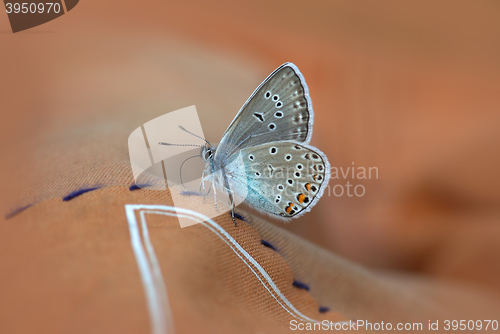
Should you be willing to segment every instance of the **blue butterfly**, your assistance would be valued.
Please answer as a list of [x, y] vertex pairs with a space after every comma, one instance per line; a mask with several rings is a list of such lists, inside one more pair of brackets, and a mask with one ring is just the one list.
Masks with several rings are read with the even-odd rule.
[[236, 225], [234, 208], [235, 196], [241, 196], [248, 205], [273, 217], [284, 219], [299, 217], [311, 210], [321, 197], [329, 181], [330, 167], [327, 156], [316, 148], [308, 145], [312, 137], [314, 113], [306, 82], [296, 65], [286, 62], [269, 75], [252, 94], [243, 106], [225, 132], [218, 146], [214, 147], [208, 143], [201, 149], [201, 156], [205, 162], [204, 181], [208, 180], [228, 192], [231, 204], [231, 215]]

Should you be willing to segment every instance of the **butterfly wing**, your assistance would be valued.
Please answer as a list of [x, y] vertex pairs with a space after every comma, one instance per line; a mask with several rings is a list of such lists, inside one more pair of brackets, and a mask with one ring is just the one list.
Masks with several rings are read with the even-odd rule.
[[214, 158], [217, 164], [224, 165], [228, 157], [240, 150], [249, 147], [275, 141], [293, 141], [308, 144], [312, 135], [313, 115], [312, 104], [304, 77], [293, 63], [285, 63], [278, 68], [261, 83], [242, 107], [224, 134], [218, 147]]
[[237, 162], [231, 162], [225, 170], [230, 182], [230, 187], [237, 192], [245, 187], [247, 191], [246, 202], [252, 206], [269, 214], [284, 218], [292, 218], [297, 217], [311, 210], [322, 195], [328, 183], [330, 175], [330, 165], [325, 155], [317, 149], [306, 144], [287, 141], [289, 142], [273, 142], [242, 149], [240, 154], [246, 168], [238, 168]]

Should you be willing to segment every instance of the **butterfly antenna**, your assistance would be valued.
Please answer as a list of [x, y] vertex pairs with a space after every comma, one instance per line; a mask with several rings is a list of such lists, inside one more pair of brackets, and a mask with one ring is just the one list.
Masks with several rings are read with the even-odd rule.
[[206, 139], [191, 132], [187, 130], [183, 127], [179, 125], [179, 128], [184, 131], [198, 138], [203, 140], [204, 141], [211, 147], [211, 145]]
[[187, 144], [176, 144], [161, 142], [157, 143], [160, 145], [171, 146], [189, 146], [200, 147], [204, 147], [204, 145]]

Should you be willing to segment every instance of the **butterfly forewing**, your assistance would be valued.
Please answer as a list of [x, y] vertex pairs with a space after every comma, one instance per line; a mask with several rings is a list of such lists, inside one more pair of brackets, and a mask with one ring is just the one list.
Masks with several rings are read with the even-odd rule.
[[[326, 156], [318, 150], [305, 144], [294, 142], [272, 142], [243, 149], [240, 151], [245, 167], [244, 175], [228, 175], [231, 180], [233, 187], [238, 188], [242, 178], [246, 176], [246, 186], [248, 190], [246, 202], [262, 211], [285, 218], [293, 218], [309, 211], [319, 199], [328, 183], [330, 171], [330, 167]], [[237, 170], [230, 163], [228, 170]]]
[[222, 165], [227, 161], [231, 160], [230, 156], [242, 149], [274, 141], [293, 141], [303, 143], [308, 143], [312, 134], [313, 112], [312, 105], [304, 78], [296, 66], [290, 63], [286, 63], [273, 72], [255, 91], [244, 105], [226, 131], [220, 143], [215, 156], [215, 160]]

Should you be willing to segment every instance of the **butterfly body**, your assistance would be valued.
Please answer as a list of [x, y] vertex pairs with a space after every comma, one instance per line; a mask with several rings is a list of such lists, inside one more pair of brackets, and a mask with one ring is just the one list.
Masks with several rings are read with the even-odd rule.
[[224, 134], [218, 146], [213, 148], [210, 144], [202, 148], [201, 155], [205, 162], [205, 179], [228, 192], [232, 202], [234, 197], [245, 193], [245, 202], [258, 210], [275, 217], [285, 219], [298, 217], [311, 210], [321, 196], [329, 180], [330, 166], [327, 157], [316, 148], [308, 145], [311, 138], [314, 113], [305, 80], [295, 64], [285, 63], [273, 72], [255, 91], [243, 106]]

